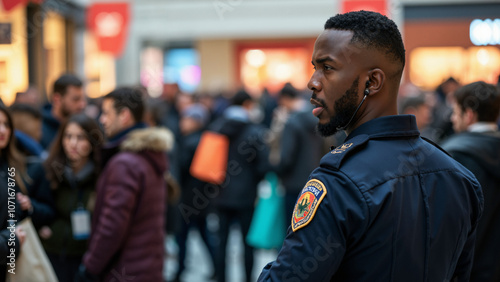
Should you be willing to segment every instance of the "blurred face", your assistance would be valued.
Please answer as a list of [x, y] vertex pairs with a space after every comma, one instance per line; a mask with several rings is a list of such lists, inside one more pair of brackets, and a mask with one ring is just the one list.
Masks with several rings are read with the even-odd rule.
[[12, 117], [14, 125], [14, 128], [23, 132], [27, 134], [31, 137], [37, 141], [40, 141], [42, 133], [42, 120], [38, 119], [27, 113], [20, 112], [18, 113], [12, 113]]
[[85, 134], [84, 130], [78, 124], [74, 123], [70, 123], [66, 128], [63, 134], [63, 138], [62, 143], [63, 149], [68, 159], [73, 162], [77, 162], [85, 160], [89, 157], [91, 150], [91, 145]]
[[279, 105], [283, 107], [289, 111], [292, 110], [293, 106], [293, 99], [289, 97], [285, 96], [281, 97], [280, 97], [278, 101]]
[[323, 32], [316, 41], [312, 57], [312, 61], [314, 68], [314, 72], [308, 84], [308, 88], [313, 91], [311, 102], [315, 107], [313, 114], [319, 119], [318, 128], [319, 133], [324, 136], [328, 136], [336, 133], [338, 128], [346, 125], [354, 114], [361, 96], [358, 92], [361, 91], [358, 86], [359, 82], [359, 68], [356, 61], [356, 56], [347, 56], [347, 51], [353, 48], [350, 43], [352, 36], [352, 31], [347, 31], [330, 29]]
[[9, 126], [8, 119], [7, 115], [4, 112], [0, 111], [0, 149], [2, 149], [6, 148], [9, 142], [12, 131], [12, 130]]
[[192, 118], [188, 117], [182, 117], [179, 124], [180, 130], [183, 135], [187, 135], [196, 131], [200, 129], [201, 128], [201, 124], [196, 120]]
[[468, 121], [467, 116], [460, 106], [455, 102], [453, 104], [453, 112], [451, 117], [451, 121], [453, 125], [453, 128], [456, 133], [459, 133], [467, 130], [467, 128], [470, 124]]
[[84, 96], [83, 88], [69, 85], [64, 96], [61, 96], [61, 113], [63, 117], [67, 117], [74, 114], [81, 113], [85, 108], [87, 104], [85, 94]]
[[193, 104], [193, 98], [191, 95], [185, 94], [179, 94], [177, 98], [176, 106], [178, 111], [181, 112], [182, 112], [188, 107]]
[[114, 103], [113, 99], [104, 99], [102, 106], [102, 113], [100, 118], [100, 122], [102, 123], [105, 133], [108, 137], [112, 137], [118, 133], [123, 130], [120, 121], [118, 113], [114, 107]]

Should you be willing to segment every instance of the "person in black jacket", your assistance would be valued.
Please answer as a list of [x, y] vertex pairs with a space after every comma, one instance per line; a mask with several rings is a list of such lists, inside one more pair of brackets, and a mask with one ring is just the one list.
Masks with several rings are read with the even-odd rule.
[[[232, 105], [225, 110], [222, 117], [214, 122], [209, 129], [225, 135], [229, 138], [228, 167], [225, 181], [220, 186], [219, 191], [214, 200], [214, 205], [219, 218], [219, 226], [218, 237], [219, 241], [216, 263], [216, 273], [218, 281], [225, 281], [226, 257], [226, 247], [231, 223], [235, 221], [239, 223], [240, 228], [243, 238], [246, 238], [252, 218], [257, 194], [257, 185], [269, 169], [269, 164], [268, 160], [269, 150], [264, 141], [265, 133], [264, 128], [251, 122], [249, 112], [255, 105], [250, 95], [244, 91], [240, 91], [233, 97]], [[253, 248], [244, 241], [245, 271], [246, 281], [251, 281], [253, 262]]]
[[[180, 214], [180, 222], [179, 231], [176, 235], [176, 240], [179, 248], [178, 259], [178, 268], [174, 281], [180, 281], [180, 277], [185, 268], [186, 248], [188, 233], [191, 228], [196, 228], [199, 232], [206, 246], [210, 256], [212, 265], [215, 271], [214, 261], [215, 259], [215, 253], [213, 239], [207, 227], [207, 216], [210, 210], [210, 203], [207, 203], [195, 213], [188, 212], [194, 207], [198, 207], [196, 203], [199, 195], [203, 193], [203, 189], [207, 183], [197, 179], [190, 174], [190, 167], [201, 137], [203, 131], [209, 119], [209, 111], [202, 104], [194, 104], [189, 106], [182, 112], [180, 121], [181, 141], [179, 145], [180, 182], [181, 192], [180, 202], [177, 210]], [[198, 257], [192, 260], [197, 263]]]
[[454, 129], [458, 134], [452, 136], [443, 144], [443, 148], [449, 152], [454, 158], [472, 172], [480, 182], [484, 195], [484, 212], [478, 224], [476, 246], [470, 281], [500, 281], [500, 236], [500, 133], [496, 121], [499, 115], [500, 107], [500, 95], [498, 89], [493, 85], [482, 82], [474, 82], [459, 89], [454, 94], [455, 100], [453, 107], [452, 121]]
[[286, 223], [289, 223], [297, 197], [308, 178], [310, 173], [315, 169], [324, 153], [323, 148], [323, 139], [317, 134], [315, 130], [317, 122], [316, 118], [311, 114], [312, 106], [303, 99], [295, 88], [291, 84], [287, 84], [280, 92], [279, 99], [280, 104], [288, 110], [289, 114], [288, 119], [285, 124], [280, 139], [281, 150], [279, 163], [275, 167], [276, 172], [280, 178], [285, 189], [285, 209]]
[[42, 130], [42, 135], [40, 143], [44, 149], [48, 150], [59, 129], [61, 123], [67, 120], [69, 116], [82, 112], [85, 108], [87, 104], [82, 81], [76, 76], [69, 74], [64, 74], [55, 81], [53, 87], [53, 92], [51, 98], [51, 102], [43, 106], [42, 113], [43, 117]]
[[38, 142], [41, 134], [41, 113], [30, 105], [17, 103], [11, 106], [10, 109], [15, 129], [16, 147], [23, 155], [26, 165], [26, 171], [28, 176], [28, 180], [24, 182], [27, 189], [27, 194], [17, 192], [17, 200], [19, 201], [21, 209], [21, 220], [30, 215], [32, 220], [34, 227], [38, 229], [42, 226], [50, 223], [55, 216], [53, 196], [45, 175], [45, 170], [42, 163], [43, 155], [46, 153]]

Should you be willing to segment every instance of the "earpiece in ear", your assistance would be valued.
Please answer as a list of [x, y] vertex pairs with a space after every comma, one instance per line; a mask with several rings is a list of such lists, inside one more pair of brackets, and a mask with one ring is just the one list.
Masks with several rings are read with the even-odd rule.
[[365, 85], [366, 89], [365, 88], [364, 92], [365, 97], [367, 94], [368, 96], [370, 92], [368, 88], [370, 83], [369, 79], [366, 83], [366, 87]]

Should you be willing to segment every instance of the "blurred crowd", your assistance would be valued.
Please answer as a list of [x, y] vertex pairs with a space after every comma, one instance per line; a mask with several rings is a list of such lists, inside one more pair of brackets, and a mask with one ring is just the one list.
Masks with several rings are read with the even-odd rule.
[[[0, 262], [0, 281], [4, 280], [7, 269], [3, 251], [10, 234], [7, 228], [7, 187], [8, 169], [13, 166], [16, 171], [16, 215], [18, 221], [30, 217], [43, 247], [59, 281], [112, 281], [160, 281], [165, 279], [164, 261], [166, 257], [165, 236], [172, 235], [178, 247], [175, 281], [181, 281], [185, 267], [188, 231], [197, 230], [204, 242], [213, 272], [206, 280], [226, 281], [226, 248], [231, 225], [237, 225], [243, 236], [245, 281], [252, 281], [254, 247], [245, 240], [251, 226], [262, 180], [270, 173], [279, 178], [285, 218], [288, 227], [296, 199], [312, 170], [317, 167], [322, 156], [334, 146], [341, 145], [346, 135], [341, 132], [326, 140], [315, 133], [317, 120], [311, 113], [310, 92], [298, 90], [288, 82], [279, 93], [263, 92], [257, 97], [242, 90], [231, 93], [182, 93], [176, 84], [166, 85], [160, 98], [151, 98], [143, 86], [118, 88], [102, 98], [90, 100], [86, 98], [82, 79], [66, 73], [55, 81], [46, 104], [34, 87], [17, 94], [15, 102], [8, 107], [0, 103], [0, 197], [1, 201]], [[478, 229], [477, 257], [492, 258], [489, 263], [482, 263], [478, 268], [499, 269], [497, 256], [500, 246], [491, 239], [500, 236], [499, 227], [493, 224], [496, 214], [500, 176], [500, 138], [498, 132], [500, 104], [498, 86], [477, 82], [464, 86], [451, 77], [433, 91], [424, 91], [409, 83], [400, 87], [400, 114], [414, 114], [422, 136], [441, 145], [475, 174], [485, 190], [485, 224]], [[208, 130], [227, 136], [229, 140], [227, 181], [218, 185], [204, 182], [190, 175], [190, 167], [203, 133]], [[20, 228], [16, 234], [16, 245], [22, 249], [25, 234]], [[456, 139], [466, 133], [473, 136]], [[284, 234], [287, 230], [275, 230]]]

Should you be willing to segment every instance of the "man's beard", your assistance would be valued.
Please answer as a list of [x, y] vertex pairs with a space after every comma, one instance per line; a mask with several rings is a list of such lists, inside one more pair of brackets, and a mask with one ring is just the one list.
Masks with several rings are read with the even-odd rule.
[[[353, 81], [351, 86], [340, 99], [337, 100], [334, 105], [334, 109], [335, 115], [331, 117], [329, 122], [325, 124], [318, 123], [316, 128], [318, 133], [324, 137], [330, 136], [336, 133], [343, 127], [347, 125], [355, 113], [357, 106], [358, 89], [359, 77]], [[324, 101], [317, 99], [327, 111], [326, 103]]]

